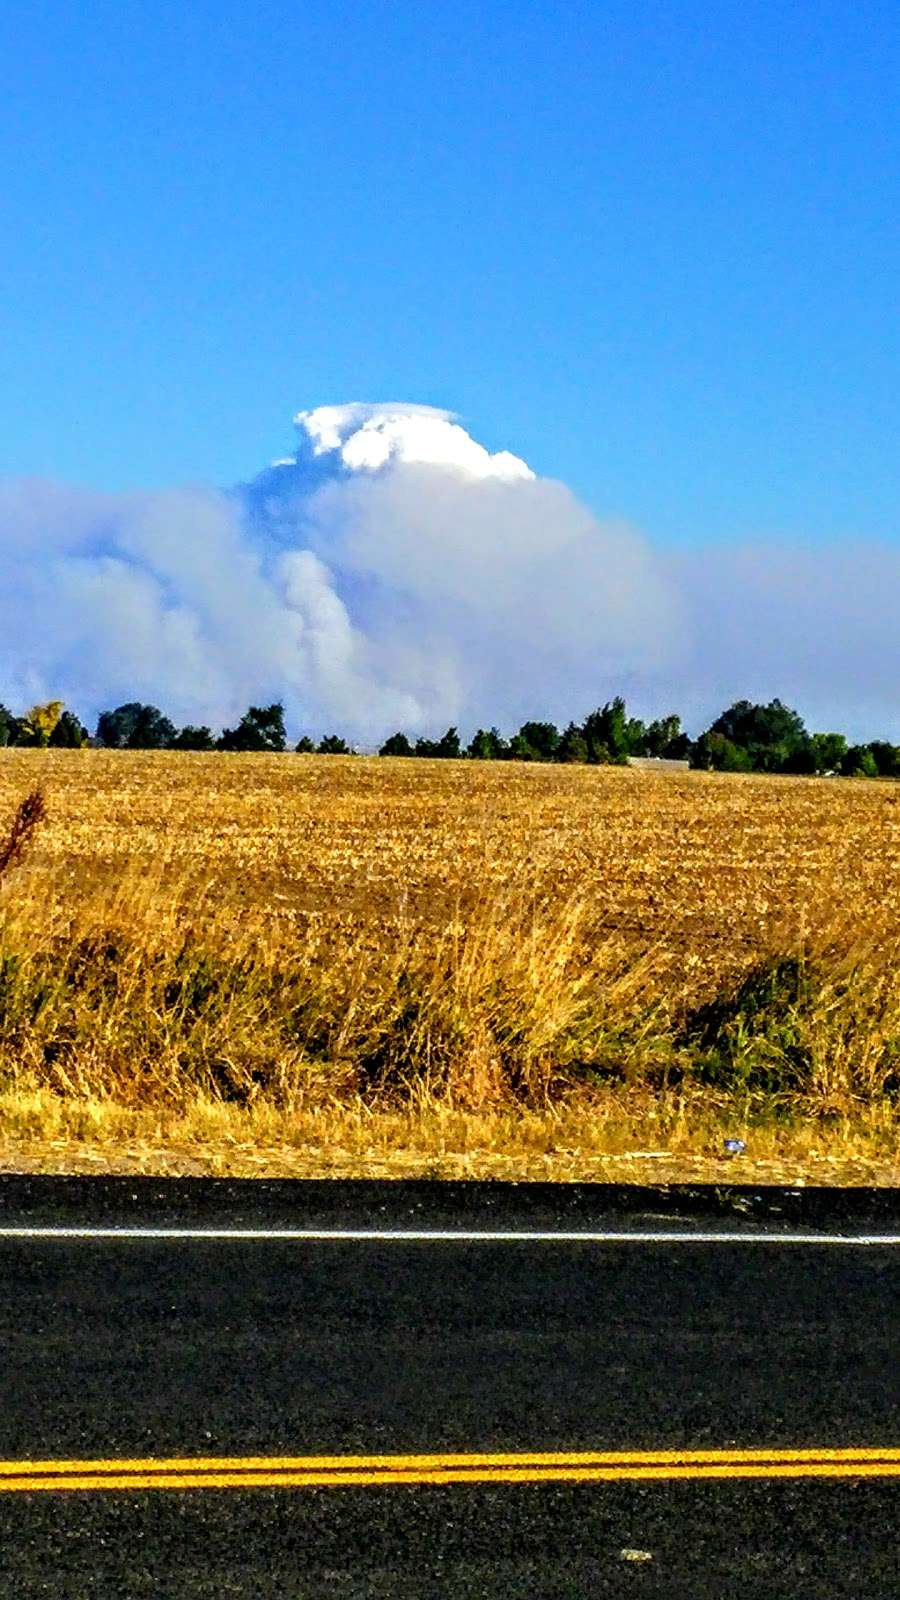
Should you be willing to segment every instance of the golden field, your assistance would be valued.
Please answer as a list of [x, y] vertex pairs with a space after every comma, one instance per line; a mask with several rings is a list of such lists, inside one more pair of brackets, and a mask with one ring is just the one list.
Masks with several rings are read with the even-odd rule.
[[[43, 790], [49, 815], [22, 864], [0, 884], [0, 1129], [9, 1150], [49, 1164], [87, 1160], [222, 1170], [531, 1172], [568, 1175], [738, 1172], [753, 1158], [771, 1173], [824, 1171], [839, 1159], [845, 1178], [893, 1172], [897, 1164], [896, 1094], [900, 1089], [900, 786], [887, 783], [645, 772], [627, 769], [356, 758], [0, 750], [0, 822], [31, 789]], [[718, 1155], [723, 1130], [747, 1138], [749, 1155], [723, 1165]]]

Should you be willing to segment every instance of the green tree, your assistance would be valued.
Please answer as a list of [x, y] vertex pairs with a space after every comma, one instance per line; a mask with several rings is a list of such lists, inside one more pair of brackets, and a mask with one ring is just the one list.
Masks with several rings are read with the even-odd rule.
[[840, 770], [842, 775], [850, 777], [865, 778], [878, 778], [878, 768], [874, 755], [868, 745], [855, 745], [849, 747], [842, 761]]
[[879, 776], [888, 777], [897, 777], [900, 773], [900, 748], [888, 742], [880, 740], [875, 740], [870, 742], [868, 746], [876, 765]]
[[526, 721], [520, 728], [517, 737], [531, 750], [531, 759], [550, 761], [554, 760], [560, 741], [560, 732], [553, 722], [535, 721]]
[[691, 747], [689, 759], [691, 766], [698, 769], [728, 772], [752, 771], [752, 761], [749, 752], [720, 733], [709, 731], [700, 736]]
[[838, 772], [848, 749], [848, 741], [842, 733], [816, 733], [811, 736], [811, 743], [816, 763], [816, 770], [820, 772]]
[[489, 730], [479, 729], [474, 734], [466, 752], [470, 758], [480, 760], [501, 760], [506, 758], [509, 752], [507, 744], [495, 726]]
[[87, 745], [89, 737], [87, 730], [76, 715], [68, 710], [64, 709], [61, 714], [57, 723], [50, 736], [49, 743], [51, 747], [64, 748], [81, 748]]
[[[646, 730], [644, 741], [644, 752], [647, 756], [668, 759], [686, 759], [691, 740], [682, 730], [680, 717], [674, 713], [650, 723]], [[640, 753], [633, 750], [633, 754]]]
[[348, 755], [352, 753], [349, 747], [341, 737], [332, 734], [324, 737], [320, 742], [318, 748], [318, 755]]
[[573, 720], [562, 733], [556, 752], [556, 761], [569, 764], [580, 763], [586, 763], [588, 759], [588, 746], [582, 730]]
[[435, 741], [424, 738], [417, 739], [414, 754], [419, 757], [426, 757], [442, 759], [458, 759], [462, 754], [458, 732], [455, 727], [450, 727], [440, 740]]
[[308, 735], [303, 735], [298, 741], [295, 747], [295, 753], [302, 754], [310, 754], [315, 753], [316, 747], [313, 740]]
[[525, 761], [530, 762], [539, 759], [532, 747], [520, 733], [515, 733], [509, 741], [507, 753], [507, 759], [518, 761]]
[[811, 740], [805, 745], [800, 746], [788, 754], [779, 770], [784, 774], [805, 775], [814, 775], [818, 772], [817, 757]]
[[224, 730], [217, 743], [217, 748], [224, 751], [281, 752], [285, 750], [286, 742], [283, 707], [280, 701], [265, 707], [250, 706], [236, 728]]
[[0, 747], [16, 744], [20, 725], [19, 719], [14, 716], [5, 705], [0, 704]]
[[97, 724], [97, 739], [100, 744], [109, 748], [154, 749], [169, 747], [175, 735], [174, 725], [155, 706], [132, 702], [102, 713]]
[[213, 751], [216, 747], [216, 742], [209, 727], [205, 726], [186, 725], [177, 732], [170, 745], [171, 749], [186, 751]]
[[624, 764], [629, 756], [628, 721], [625, 702], [621, 696], [587, 716], [582, 732], [588, 749], [588, 761], [592, 764]]
[[797, 751], [809, 746], [810, 740], [800, 715], [776, 698], [766, 704], [758, 704], [745, 700], [736, 702], [719, 716], [708, 731], [747, 752], [754, 770], [776, 772], [783, 769], [787, 759]]
[[413, 747], [407, 735], [400, 730], [387, 738], [379, 751], [379, 755], [390, 757], [411, 757], [414, 753]]

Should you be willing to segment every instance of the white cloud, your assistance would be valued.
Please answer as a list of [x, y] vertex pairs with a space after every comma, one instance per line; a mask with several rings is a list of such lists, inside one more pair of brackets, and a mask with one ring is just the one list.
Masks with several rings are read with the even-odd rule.
[[507, 451], [491, 454], [456, 422], [450, 413], [426, 406], [386, 404], [372, 405], [357, 402], [342, 406], [325, 406], [295, 414], [295, 426], [310, 440], [315, 457], [334, 451], [343, 466], [352, 471], [375, 472], [391, 463], [416, 463], [451, 468], [473, 478], [530, 479], [535, 476], [525, 462]]

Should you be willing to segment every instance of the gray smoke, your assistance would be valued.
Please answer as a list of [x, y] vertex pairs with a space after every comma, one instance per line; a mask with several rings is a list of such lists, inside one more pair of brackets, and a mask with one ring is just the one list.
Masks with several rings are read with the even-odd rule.
[[790, 699], [815, 725], [900, 734], [893, 690], [899, 658], [893, 618], [900, 554], [888, 548], [712, 547], [676, 557], [654, 549], [629, 525], [597, 520], [563, 484], [535, 476], [523, 461], [505, 451], [492, 456], [446, 414], [423, 407], [354, 405], [298, 414], [298, 452], [230, 494], [204, 487], [112, 496], [30, 480], [0, 482], [0, 537], [5, 563], [0, 599], [0, 698], [16, 706], [59, 695], [86, 717], [125, 699], [151, 699], [178, 721], [231, 722], [249, 703], [281, 698], [292, 731], [337, 731], [370, 744], [396, 728], [425, 733], [495, 721], [511, 728], [529, 714], [567, 720], [621, 690], [647, 715], [682, 708], [697, 727], [737, 695]]

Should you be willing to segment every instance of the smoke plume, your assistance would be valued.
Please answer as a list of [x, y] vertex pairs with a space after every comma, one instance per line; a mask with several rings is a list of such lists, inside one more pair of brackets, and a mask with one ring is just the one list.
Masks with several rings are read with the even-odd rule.
[[202, 486], [116, 496], [25, 479], [0, 482], [0, 538], [5, 570], [0, 596], [0, 698], [14, 706], [59, 695], [86, 717], [126, 699], [152, 700], [177, 721], [229, 723], [250, 703], [282, 699], [291, 731], [337, 731], [372, 744], [396, 728], [423, 733], [496, 721], [509, 728], [530, 715], [566, 720], [623, 690], [646, 715], [684, 708], [696, 726], [738, 694], [790, 699], [817, 722], [899, 732], [892, 701], [897, 659], [892, 602], [900, 569], [894, 550], [716, 546], [674, 559], [627, 524], [599, 520], [561, 483], [537, 476], [515, 454], [488, 451], [448, 414], [423, 406], [354, 404], [299, 412], [297, 452], [227, 493]]

